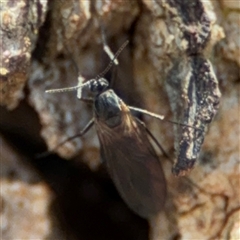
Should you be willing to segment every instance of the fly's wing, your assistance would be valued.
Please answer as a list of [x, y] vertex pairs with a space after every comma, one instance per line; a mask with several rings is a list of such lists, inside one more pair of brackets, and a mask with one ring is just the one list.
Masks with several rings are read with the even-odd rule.
[[101, 148], [101, 153], [102, 157], [106, 163], [111, 177], [113, 180], [117, 189], [124, 200], [132, 210], [141, 216], [147, 218], [159, 212], [163, 207], [166, 195], [166, 184], [164, 174], [161, 165], [155, 152], [148, 138], [145, 128], [138, 122], [131, 117], [127, 124], [124, 120], [119, 126], [112, 128], [108, 128], [105, 124], [97, 122], [96, 127], [100, 142]]

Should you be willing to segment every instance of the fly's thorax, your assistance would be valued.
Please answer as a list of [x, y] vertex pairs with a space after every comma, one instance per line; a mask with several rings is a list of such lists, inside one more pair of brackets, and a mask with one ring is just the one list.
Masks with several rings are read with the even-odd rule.
[[95, 99], [94, 106], [94, 110], [95, 116], [98, 121], [100, 121], [106, 125], [111, 128], [113, 128], [121, 124], [122, 120], [122, 109], [121, 104], [122, 106], [122, 100], [115, 94], [113, 90], [106, 90], [98, 95]]

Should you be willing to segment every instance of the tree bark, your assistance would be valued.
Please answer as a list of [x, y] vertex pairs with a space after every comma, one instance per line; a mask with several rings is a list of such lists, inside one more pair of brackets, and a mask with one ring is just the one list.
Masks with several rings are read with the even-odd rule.
[[[79, 1], [75, 0], [63, 1], [20, 1], [14, 2], [9, 0], [2, 4], [1, 49], [1, 104], [8, 109], [17, 108], [20, 100], [24, 98], [37, 114], [41, 125], [41, 135], [50, 150], [54, 149], [62, 158], [69, 159], [79, 154], [82, 162], [95, 172], [101, 165], [98, 140], [94, 128], [82, 137], [55, 148], [60, 143], [69, 137], [79, 133], [93, 116], [92, 108], [77, 99], [76, 92], [47, 94], [44, 90], [76, 86], [78, 82], [77, 78], [79, 73], [86, 81], [95, 77], [109, 64], [109, 59], [104, 52], [103, 47], [102, 31], [111, 50], [115, 53], [127, 38], [131, 43], [123, 50], [118, 59], [117, 76], [113, 83], [113, 88], [126, 104], [146, 109], [152, 112], [164, 115], [165, 119], [185, 122], [186, 111], [180, 85], [178, 94], [174, 95], [167, 85], [170, 78], [181, 81], [184, 71], [191, 74], [188, 69], [190, 58], [199, 56], [212, 66], [215, 86], [206, 93], [212, 97], [213, 91], [217, 91], [216, 97], [220, 99], [220, 105], [213, 109], [209, 107], [211, 115], [209, 123], [200, 120], [199, 126], [204, 128], [201, 138], [193, 138], [190, 142], [199, 141], [196, 164], [190, 172], [190, 167], [184, 170], [185, 177], [175, 177], [172, 173], [172, 163], [157, 149], [167, 180], [168, 194], [164, 209], [158, 216], [148, 219], [150, 228], [149, 239], [153, 240], [168, 239], [238, 239], [240, 224], [240, 198], [239, 183], [240, 179], [239, 164], [240, 159], [239, 128], [239, 70], [240, 64], [239, 51], [240, 21], [239, 4], [228, 1], [192, 1], [197, 5], [196, 9], [187, 1], [182, 1], [183, 9], [176, 0], [156, 1], [143, 0], [139, 1]], [[176, 160], [180, 139], [185, 140], [179, 127], [144, 116], [140, 116], [171, 158]], [[8, 123], [8, 113], [2, 109], [1, 129], [4, 134]], [[198, 16], [200, 8], [209, 21], [207, 28]], [[73, 240], [82, 238], [71, 226], [69, 232]], [[171, 72], [176, 62], [181, 64], [179, 72]], [[200, 108], [196, 118], [206, 110]], [[1, 184], [4, 185], [3, 178], [9, 178], [1, 174]], [[13, 238], [18, 236], [18, 230], [11, 235]], [[44, 232], [41, 239], [47, 239]], [[136, 239], [138, 235], [134, 234], [132, 239]], [[113, 76], [105, 76], [111, 80]], [[191, 44], [196, 40], [197, 45]], [[24, 85], [27, 89], [24, 94]]]

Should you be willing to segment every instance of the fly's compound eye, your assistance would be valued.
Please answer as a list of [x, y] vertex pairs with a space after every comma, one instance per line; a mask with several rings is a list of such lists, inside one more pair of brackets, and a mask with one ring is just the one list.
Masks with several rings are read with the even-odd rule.
[[92, 83], [91, 83], [90, 87], [90, 91], [96, 93], [100, 93], [104, 91], [109, 85], [108, 81], [106, 79], [102, 78], [101, 78], [97, 80], [92, 81], [94, 82]]

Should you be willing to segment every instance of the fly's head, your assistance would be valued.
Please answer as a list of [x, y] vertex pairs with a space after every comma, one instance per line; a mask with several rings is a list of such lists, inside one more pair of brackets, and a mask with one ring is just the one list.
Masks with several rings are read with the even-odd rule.
[[106, 90], [98, 95], [95, 100], [94, 106], [94, 110], [96, 118], [111, 128], [115, 127], [121, 124], [122, 120], [122, 108], [121, 106], [122, 102], [120, 98], [115, 94], [113, 90]]
[[91, 92], [99, 94], [103, 92], [107, 89], [109, 85], [108, 81], [104, 78], [99, 78], [101, 79], [94, 79], [92, 83], [91, 81], [90, 88], [90, 90]]

